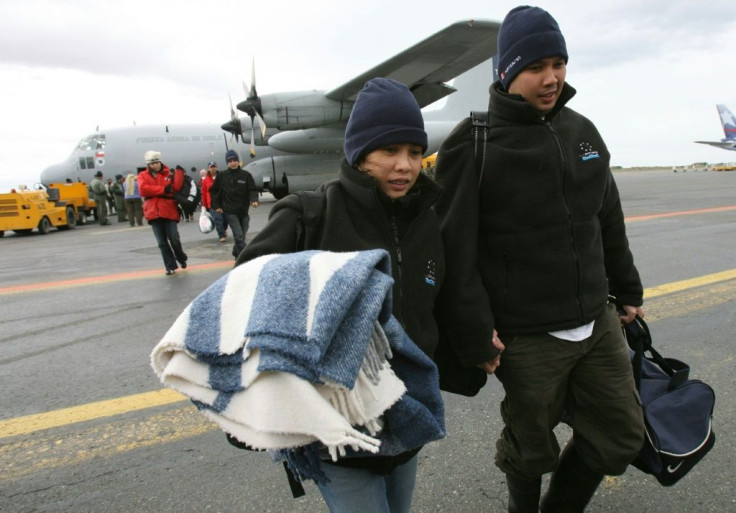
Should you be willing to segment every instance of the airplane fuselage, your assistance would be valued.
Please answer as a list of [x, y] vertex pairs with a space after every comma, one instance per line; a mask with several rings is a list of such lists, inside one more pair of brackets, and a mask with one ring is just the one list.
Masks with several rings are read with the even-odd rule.
[[[48, 167], [41, 174], [41, 182], [45, 184], [63, 182], [67, 180], [90, 182], [96, 171], [102, 171], [105, 178], [111, 178], [118, 174], [135, 173], [137, 168], [145, 166], [144, 155], [147, 150], [161, 151], [163, 163], [169, 166], [181, 165], [188, 171], [193, 167], [200, 169], [205, 168], [209, 161], [216, 161], [221, 169], [225, 168], [224, 155], [228, 148], [235, 145], [228, 142], [228, 135], [216, 124], [184, 124], [182, 125], [156, 125], [123, 127], [95, 132], [81, 141], [65, 161]], [[258, 152], [260, 158], [274, 155], [279, 152], [267, 147], [261, 147]], [[242, 145], [236, 148], [247, 165], [249, 157], [247, 145]]]
[[231, 147], [240, 153], [242, 166], [251, 173], [259, 190], [267, 189], [278, 198], [290, 192], [313, 189], [337, 175], [342, 158], [345, 127], [355, 100], [368, 79], [381, 76], [401, 81], [410, 88], [419, 106], [428, 108], [440, 99], [445, 99], [444, 105], [425, 114], [425, 128], [429, 140], [427, 155], [436, 151], [458, 122], [472, 111], [486, 108], [493, 67], [491, 62], [500, 22], [462, 19], [330, 91], [300, 91], [257, 95], [254, 76], [246, 100], [237, 105], [247, 116], [241, 117], [231, 108], [231, 119], [223, 125], [205, 124], [137, 126], [99, 131], [84, 139], [64, 162], [49, 167], [42, 172], [41, 182], [90, 181], [97, 171], [102, 171], [105, 178], [132, 173], [145, 165], [144, 154], [151, 149], [161, 152], [163, 162], [171, 167], [179, 165], [194, 175], [210, 161], [215, 161], [221, 169], [225, 169], [224, 154]]

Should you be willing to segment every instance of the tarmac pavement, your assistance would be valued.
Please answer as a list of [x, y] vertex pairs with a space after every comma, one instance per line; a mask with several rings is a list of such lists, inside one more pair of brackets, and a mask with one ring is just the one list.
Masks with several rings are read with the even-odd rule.
[[[15, 512], [176, 513], [196, 512], [314, 512], [327, 510], [316, 488], [307, 482], [305, 498], [292, 499], [282, 466], [273, 464], [267, 456], [233, 449], [218, 429], [188, 403], [162, 390], [149, 364], [149, 353], [188, 302], [232, 267], [232, 238], [221, 245], [215, 233], [201, 234], [196, 223], [181, 223], [179, 229], [189, 260], [189, 268], [167, 277], [150, 227], [135, 228], [113, 222], [112, 226], [85, 225], [73, 230], [21, 236], [9, 232], [0, 242], [0, 381], [3, 397], [0, 418], [0, 511]], [[617, 173], [631, 246], [647, 292], [645, 306], [655, 345], [663, 354], [690, 363], [691, 377], [703, 379], [716, 390], [715, 447], [681, 482], [668, 489], [631, 466], [623, 476], [605, 478], [587, 512], [736, 512], [735, 405], [734, 323], [736, 314], [736, 172], [676, 173], [660, 170]], [[474, 399], [446, 394], [447, 439], [427, 446], [421, 452], [413, 512], [504, 512], [506, 507], [505, 477], [493, 464], [495, 440], [502, 426], [498, 408], [503, 392], [494, 377]], [[264, 197], [261, 207], [252, 211], [249, 239], [263, 226], [274, 200]], [[562, 444], [570, 434], [563, 425], [557, 430]]]

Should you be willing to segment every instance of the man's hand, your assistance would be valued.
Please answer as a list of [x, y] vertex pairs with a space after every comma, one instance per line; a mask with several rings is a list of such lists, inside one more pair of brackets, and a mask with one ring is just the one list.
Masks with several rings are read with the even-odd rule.
[[257, 201], [253, 201], [252, 203], [251, 201], [251, 206], [255, 208], [257, 208], [259, 206], [259, 202]]
[[627, 305], [622, 305], [622, 309], [626, 312], [626, 315], [619, 315], [620, 320], [624, 324], [629, 324], [634, 320], [637, 315], [642, 318], [644, 318], [645, 314], [642, 307], [638, 307]]
[[496, 330], [494, 329], [492, 337], [492, 344], [495, 348], [499, 350], [500, 352], [496, 357], [491, 360], [477, 365], [477, 367], [482, 369], [489, 374], [493, 374], [500, 365], [501, 354], [505, 348], [504, 344], [501, 341]]
[[216, 211], [214, 212], [221, 214], [223, 213], [223, 209], [222, 208], [218, 208], [214, 210]]

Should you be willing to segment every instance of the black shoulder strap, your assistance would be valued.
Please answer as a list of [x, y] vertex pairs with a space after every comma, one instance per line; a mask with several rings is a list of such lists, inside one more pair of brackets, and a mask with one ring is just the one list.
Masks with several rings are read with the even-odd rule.
[[325, 195], [324, 192], [312, 191], [298, 191], [294, 193], [300, 199], [301, 205], [301, 215], [300, 220], [297, 226], [297, 235], [295, 251], [301, 251], [309, 249], [314, 249], [319, 240], [324, 210]]
[[[470, 116], [472, 127], [472, 132], [474, 140], [474, 154], [479, 175], [478, 184], [480, 185], [485, 171], [486, 151], [486, 142], [488, 134], [489, 124], [489, 111], [471, 111]], [[479, 145], [483, 145], [482, 146], [479, 157]]]

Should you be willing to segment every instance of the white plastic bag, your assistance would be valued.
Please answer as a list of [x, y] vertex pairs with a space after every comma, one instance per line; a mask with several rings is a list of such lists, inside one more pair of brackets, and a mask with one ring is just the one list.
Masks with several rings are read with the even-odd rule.
[[215, 226], [213, 218], [209, 212], [205, 210], [202, 210], [199, 220], [199, 228], [201, 233], [206, 234], [212, 232]]

